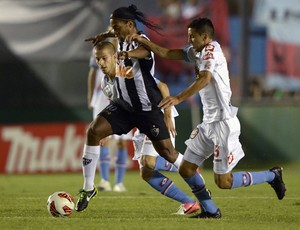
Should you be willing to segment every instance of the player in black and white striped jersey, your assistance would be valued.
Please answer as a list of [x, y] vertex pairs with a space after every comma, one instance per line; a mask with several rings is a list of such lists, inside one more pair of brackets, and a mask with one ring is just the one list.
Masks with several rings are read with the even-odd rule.
[[[121, 7], [115, 10], [111, 16], [110, 25], [114, 30], [101, 34], [91, 40], [95, 45], [110, 36], [117, 36], [120, 43], [119, 50], [123, 51], [120, 56], [117, 66], [113, 67], [113, 62], [117, 62], [112, 45], [102, 43], [96, 46], [95, 53], [97, 64], [101, 67], [102, 71], [110, 77], [115, 77], [117, 86], [118, 98], [113, 100], [111, 104], [103, 110], [91, 124], [87, 132], [87, 139], [84, 147], [83, 160], [83, 165], [84, 185], [80, 192], [80, 197], [76, 205], [76, 211], [83, 211], [88, 205], [89, 200], [95, 196], [97, 191], [94, 186], [95, 162], [98, 158], [99, 154], [99, 141], [109, 135], [126, 133], [136, 127], [151, 140], [156, 151], [163, 157], [178, 168], [182, 160], [183, 156], [174, 147], [170, 139], [169, 128], [171, 121], [171, 116], [165, 116], [169, 113], [167, 109], [164, 114], [158, 106], [163, 97], [154, 78], [154, 61], [153, 54], [136, 42], [126, 43], [126, 37], [131, 34], [138, 33], [135, 21], [136, 19], [151, 29], [157, 28], [156, 26], [147, 21], [143, 14], [133, 5], [127, 7]], [[165, 193], [168, 192], [178, 195], [175, 188], [176, 186], [164, 177], [156, 177], [154, 183], [161, 186], [158, 188]], [[106, 49], [103, 49], [103, 44]]]

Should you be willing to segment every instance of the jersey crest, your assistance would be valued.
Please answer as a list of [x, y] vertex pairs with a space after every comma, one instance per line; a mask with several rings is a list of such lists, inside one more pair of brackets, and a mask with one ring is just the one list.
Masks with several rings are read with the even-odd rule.
[[[116, 66], [116, 76], [118, 77], [130, 79], [134, 77], [132, 64], [131, 60], [127, 61], [128, 60], [123, 61], [125, 60], [119, 60], [119, 61]], [[131, 62], [131, 66], [130, 64]]]

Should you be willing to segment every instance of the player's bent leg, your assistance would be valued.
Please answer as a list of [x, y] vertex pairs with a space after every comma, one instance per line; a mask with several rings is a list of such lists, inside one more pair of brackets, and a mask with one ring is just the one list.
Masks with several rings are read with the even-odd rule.
[[97, 190], [94, 185], [95, 174], [96, 172], [97, 163], [99, 159], [100, 151], [100, 146], [99, 144], [100, 140], [112, 134], [112, 129], [110, 123], [106, 119], [101, 116], [97, 116], [90, 125], [87, 132], [87, 137], [86, 144], [84, 145], [82, 161], [82, 167], [84, 179], [83, 189], [79, 190], [80, 196], [77, 202], [75, 209], [78, 211], [82, 211], [87, 208], [89, 202], [91, 198], [92, 198], [97, 194]]
[[156, 190], [162, 194], [181, 203], [179, 210], [174, 214], [179, 214], [183, 215], [186, 214], [190, 214], [196, 212], [200, 209], [199, 203], [190, 197], [175, 185], [171, 179], [165, 176], [156, 170], [154, 170], [155, 167], [156, 157], [152, 156], [147, 156], [143, 155], [141, 162], [144, 165], [141, 168], [141, 175], [144, 180], [151, 186]]
[[175, 167], [179, 168], [180, 163], [182, 159], [182, 154], [179, 153], [174, 147], [169, 137], [168, 139], [166, 139], [158, 141], [152, 141], [154, 147], [157, 152], [161, 156], [171, 163], [172, 163], [176, 166]]
[[202, 212], [199, 214], [192, 217], [190, 218], [221, 218], [221, 213], [220, 211], [214, 203], [211, 198], [211, 196], [210, 192], [206, 187], [203, 179], [197, 171], [198, 165], [191, 163], [187, 161], [183, 160], [180, 166], [179, 171], [180, 174], [192, 190], [192, 191], [197, 198], [199, 202], [201, 205]]
[[142, 178], [146, 181], [148, 181], [153, 175], [155, 170], [156, 162], [156, 156], [144, 155], [142, 155], [141, 158], [140, 162], [144, 169], [144, 172], [142, 169], [141, 175], [142, 173]]
[[249, 186], [263, 183], [268, 182], [274, 190], [279, 200], [283, 199], [285, 195], [286, 189], [282, 176], [282, 168], [280, 167], [273, 167], [272, 169], [264, 171], [254, 172], [244, 172], [246, 171], [232, 173], [232, 184], [231, 189], [232, 189], [245, 186]]
[[173, 172], [178, 172], [178, 169], [172, 164], [166, 160], [162, 157], [161, 156], [157, 156], [156, 158], [156, 162], [154, 170], [159, 170]]
[[76, 205], [75, 209], [78, 211], [82, 211], [87, 208], [89, 200], [94, 197], [97, 193], [97, 189], [94, 186], [94, 181], [97, 163], [99, 158], [100, 148], [100, 146], [90, 146], [84, 145], [84, 151], [82, 160], [82, 166], [84, 179], [84, 183], [83, 187], [84, 188], [79, 191], [80, 196], [76, 204]]
[[110, 124], [105, 118], [101, 116], [97, 116], [90, 124], [88, 129], [87, 131], [86, 144], [90, 146], [95, 146], [99, 145], [100, 140], [101, 140], [113, 134], [112, 128]]

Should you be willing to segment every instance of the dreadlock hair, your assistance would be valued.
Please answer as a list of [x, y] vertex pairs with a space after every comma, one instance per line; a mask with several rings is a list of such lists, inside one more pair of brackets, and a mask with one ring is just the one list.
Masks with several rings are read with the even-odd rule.
[[140, 22], [150, 29], [154, 31], [159, 34], [161, 34], [157, 31], [163, 29], [158, 25], [148, 20], [144, 13], [138, 10], [136, 6], [133, 4], [127, 7], [121, 7], [114, 10], [110, 17], [111, 19], [130, 20], [136, 20]]
[[206, 18], [198, 18], [196, 19], [195, 19], [190, 23], [187, 26], [187, 28], [191, 28], [196, 30], [198, 34], [207, 33], [212, 39], [214, 35], [214, 27], [210, 19]]

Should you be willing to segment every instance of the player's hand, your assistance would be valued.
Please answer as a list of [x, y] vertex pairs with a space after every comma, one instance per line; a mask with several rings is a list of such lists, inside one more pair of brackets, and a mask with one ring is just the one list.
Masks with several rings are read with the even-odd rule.
[[159, 103], [158, 107], [162, 108], [160, 109], [165, 109], [171, 107], [171, 106], [179, 104], [179, 101], [177, 97], [173, 96], [169, 96], [165, 98]]
[[128, 54], [127, 51], [119, 51], [117, 54], [117, 59], [120, 60], [124, 60], [128, 58]]
[[109, 31], [104, 32], [97, 35], [96, 36], [85, 39], [84, 41], [89, 42], [90, 42], [95, 46], [100, 42], [104, 41], [106, 38], [111, 37], [115, 37], [114, 31], [113, 30], [109, 30]]
[[131, 34], [133, 35], [129, 35], [126, 37], [126, 41], [129, 43], [132, 43], [130, 42], [134, 41], [142, 43], [140, 42], [145, 38], [142, 37], [138, 34]]

